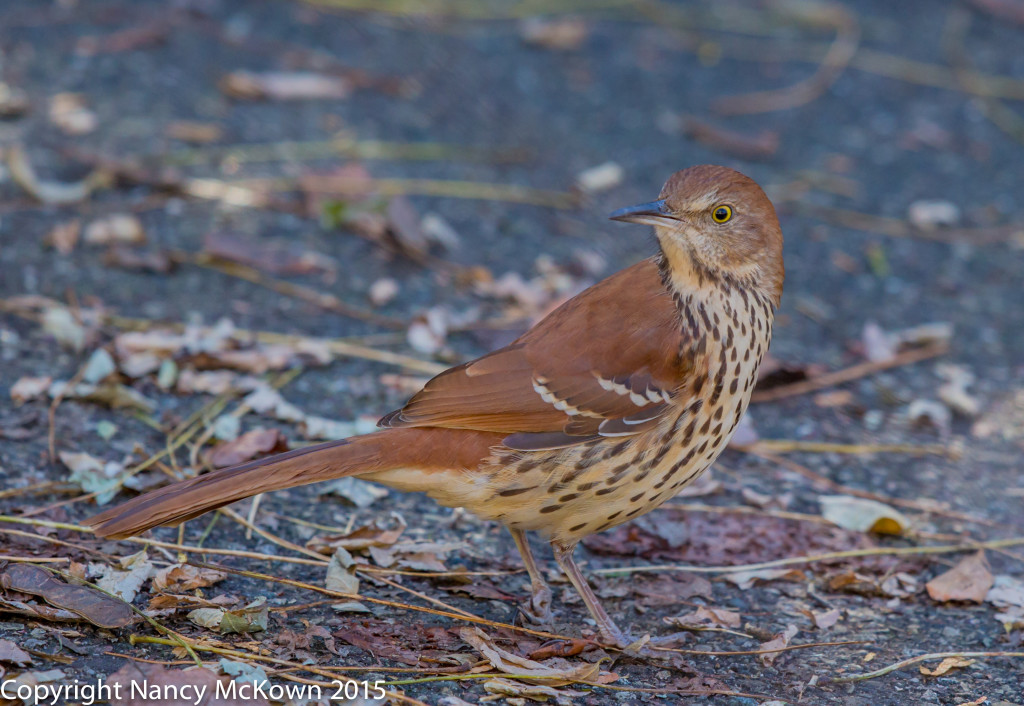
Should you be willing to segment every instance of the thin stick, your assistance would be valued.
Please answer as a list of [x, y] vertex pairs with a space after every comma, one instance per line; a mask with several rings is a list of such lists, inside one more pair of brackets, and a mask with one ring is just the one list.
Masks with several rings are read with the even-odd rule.
[[819, 682], [823, 684], [832, 683], [846, 683], [867, 680], [888, 674], [908, 666], [928, 661], [953, 657], [974, 658], [997, 657], [1017, 658], [1024, 657], [1024, 652], [944, 652], [926, 654], [900, 661], [874, 671], [856, 675], [844, 677], [828, 678]]
[[868, 376], [884, 370], [920, 362], [943, 354], [948, 351], [948, 345], [944, 343], [937, 343], [918, 349], [908, 350], [884, 361], [869, 361], [815, 377], [811, 379], [760, 391], [755, 389], [751, 397], [751, 402], [761, 403], [788, 398], [835, 386]]
[[697, 566], [670, 564], [598, 569], [591, 569], [592, 574], [622, 574], [647, 573], [661, 571], [672, 571], [713, 574], [725, 574], [812, 563], [831, 560], [872, 556], [898, 556], [931, 555], [964, 552], [1024, 545], [1024, 537], [951, 545], [940, 545], [917, 547], [876, 548], [848, 550], [810, 555], [801, 557], [792, 557], [751, 564], [712, 566]]
[[951, 450], [946, 446], [941, 444], [914, 445], [910, 444], [849, 444], [805, 441], [786, 439], [761, 439], [749, 445], [735, 446], [737, 450], [748, 452], [772, 452], [776, 453], [795, 452], [816, 453], [861, 454], [887, 453], [894, 454], [905, 454], [917, 456], [926, 455], [948, 456]]

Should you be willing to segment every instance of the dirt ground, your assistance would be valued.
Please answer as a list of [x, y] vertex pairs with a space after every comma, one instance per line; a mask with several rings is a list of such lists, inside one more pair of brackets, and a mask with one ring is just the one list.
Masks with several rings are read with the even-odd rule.
[[[990, 543], [1024, 536], [1024, 201], [1024, 5], [1015, 0], [790, 2], [383, 0], [330, 2], [8, 0], [0, 6], [0, 474], [0, 556], [59, 558], [46, 566], [95, 579], [142, 545], [103, 541], [71, 528], [97, 510], [68, 452], [100, 460], [93, 482], [159, 457], [135, 478], [145, 484], [198, 465], [216, 417], [227, 432], [277, 428], [292, 447], [313, 441], [318, 420], [346, 433], [399, 406], [429, 372], [298, 344], [299, 337], [329, 338], [448, 365], [507, 342], [548, 305], [654, 251], [647, 229], [606, 221], [614, 208], [653, 199], [672, 171], [701, 162], [727, 164], [759, 180], [776, 202], [786, 240], [786, 287], [771, 353], [781, 369], [764, 381], [763, 397], [809, 379], [810, 391], [754, 404], [748, 414], [762, 446], [725, 452], [704, 489], [582, 545], [577, 554], [610, 612], [637, 635], [672, 633], [671, 617], [726, 610], [689, 634], [677, 663], [661, 664], [593, 650], [552, 660], [544, 638], [477, 623], [493, 645], [557, 668], [615, 673], [603, 684], [547, 680], [548, 699], [581, 704], [639, 703], [913, 705], [1024, 705], [1024, 563], [1024, 542]], [[355, 549], [361, 595], [406, 606], [364, 602], [365, 613], [334, 609], [341, 599], [262, 577], [229, 574], [211, 586], [184, 583], [161, 592], [147, 573], [133, 603], [188, 639], [241, 651], [198, 655], [215, 671], [220, 659], [252, 664], [258, 652], [272, 681], [382, 680], [406, 698], [431, 705], [526, 699], [522, 679], [503, 680], [466, 636], [471, 622], [410, 609], [460, 610], [497, 623], [512, 623], [529, 586], [510, 537], [498, 526], [396, 491], [361, 508], [314, 486], [266, 496], [253, 517], [263, 536], [224, 516], [190, 522], [182, 536], [191, 560], [324, 587], [327, 557], [351, 530], [368, 525], [379, 546]], [[65, 611], [68, 623], [43, 617], [43, 600], [8, 590], [0, 594], [0, 676], [96, 684], [138, 657], [181, 668], [192, 660], [168, 645], [128, 640], [158, 636], [151, 623], [106, 630]], [[131, 375], [117, 337], [134, 328], [170, 336], [166, 323], [213, 326], [226, 318], [237, 329], [278, 333], [285, 362], [260, 369], [274, 351], [246, 333], [239, 358], [176, 350], [174, 367], [273, 381], [304, 417], [240, 408], [237, 387], [211, 394], [161, 381], [167, 365]], [[101, 347], [115, 354], [117, 368], [103, 388], [146, 398], [60, 399], [16, 385], [27, 377], [79, 382]], [[859, 495], [899, 508], [898, 536], [859, 531], [822, 520], [828, 495]], [[192, 607], [240, 608], [261, 595], [270, 609], [265, 632], [219, 635], [187, 618]], [[535, 547], [556, 582], [556, 633], [569, 638], [594, 637], [584, 609], [538, 539]], [[866, 555], [781, 565], [746, 581], [721, 567], [854, 550]], [[111, 213], [135, 216], [147, 243], [111, 244], [109, 219]], [[958, 565], [967, 600], [937, 600], [933, 579]], [[249, 271], [210, 257], [212, 233], [248, 256]], [[937, 657], [869, 678], [840, 682], [920, 655], [986, 653], [945, 662]], [[382, 199], [408, 193], [387, 211], [351, 212], [366, 190]], [[178, 550], [149, 547], [146, 571], [181, 561]], [[882, 360], [831, 386], [819, 375]], [[158, 456], [192, 420], [201, 423], [171, 456]], [[913, 327], [939, 323], [938, 343], [922, 343]], [[5, 639], [30, 652], [30, 664], [5, 654]], [[319, 561], [280, 542], [328, 549]], [[331, 95], [294, 101], [281, 94], [302, 89]], [[151, 537], [178, 543], [177, 530], [160, 529]], [[672, 570], [681, 566], [720, 567], [707, 573]], [[446, 332], [422, 322], [447, 317]], [[405, 525], [397, 543], [385, 530]]]

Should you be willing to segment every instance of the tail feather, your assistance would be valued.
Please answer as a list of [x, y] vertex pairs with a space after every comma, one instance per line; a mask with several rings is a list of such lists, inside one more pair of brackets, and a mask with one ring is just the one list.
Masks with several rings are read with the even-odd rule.
[[257, 494], [377, 470], [379, 466], [379, 433], [362, 437], [333, 441], [223, 469], [174, 484], [138, 497], [90, 518], [85, 522], [100, 536], [119, 539], [135, 535], [160, 525], [176, 525], [220, 507]]

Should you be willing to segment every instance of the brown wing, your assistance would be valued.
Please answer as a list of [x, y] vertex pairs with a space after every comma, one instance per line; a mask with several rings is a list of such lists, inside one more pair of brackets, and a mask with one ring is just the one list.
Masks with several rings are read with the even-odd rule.
[[684, 339], [678, 312], [661, 282], [655, 261], [648, 259], [605, 280], [568, 301], [509, 346], [433, 377], [404, 407], [384, 417], [379, 424], [385, 427], [447, 427], [506, 433], [505, 444], [515, 449], [530, 450], [565, 447], [600, 437], [628, 436], [652, 427], [673, 404], [677, 391], [697, 373], [700, 363], [691, 352], [691, 342]]

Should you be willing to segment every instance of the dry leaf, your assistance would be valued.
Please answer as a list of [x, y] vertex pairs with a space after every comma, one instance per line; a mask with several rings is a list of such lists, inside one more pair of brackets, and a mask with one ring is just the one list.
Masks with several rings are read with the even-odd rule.
[[695, 612], [678, 616], [664, 618], [664, 623], [683, 628], [704, 628], [709, 627], [738, 628], [741, 623], [740, 613], [719, 608], [700, 606]]
[[261, 455], [284, 452], [288, 450], [288, 443], [282, 432], [277, 429], [258, 428], [245, 433], [233, 440], [218, 445], [206, 453], [206, 459], [213, 468], [222, 468], [237, 465], [253, 459]]
[[246, 71], [236, 71], [223, 77], [220, 83], [221, 90], [230, 97], [238, 99], [259, 100], [299, 100], [322, 99], [344, 99], [351, 93], [352, 85], [348, 79], [340, 76], [307, 72], [268, 72], [258, 73]]
[[125, 213], [115, 213], [91, 222], [85, 229], [84, 238], [85, 242], [92, 245], [110, 245], [119, 244], [138, 245], [146, 242], [146, 235], [144, 227], [140, 219], [136, 215]]
[[217, 608], [202, 608], [191, 611], [188, 615], [189, 620], [200, 626], [215, 630], [223, 634], [262, 632], [266, 630], [269, 611], [265, 597], [259, 597], [241, 609], [233, 610], [228, 610]]
[[[4, 639], [0, 639], [0, 663], [5, 663], [14, 664], [21, 667], [24, 667], [32, 663], [32, 659], [30, 655], [17, 646], [14, 642]], [[2, 667], [0, 667], [0, 675], [2, 675]]]
[[[28, 564], [10, 564], [0, 574], [0, 586], [8, 590], [38, 596], [45, 600], [51, 605], [77, 615], [97, 626], [111, 629], [125, 627], [134, 621], [135, 614], [127, 603], [107, 595], [89, 586], [68, 584], [61, 581], [39, 566]], [[42, 617], [46, 620], [46, 611], [35, 611]]]
[[920, 673], [924, 675], [938, 677], [946, 674], [954, 669], [967, 667], [975, 663], [975, 660], [957, 656], [945, 657], [940, 664], [935, 669], [930, 669], [923, 665], [919, 667]]
[[397, 281], [391, 278], [382, 278], [375, 281], [370, 287], [368, 291], [368, 297], [372, 304], [376, 306], [383, 306], [391, 302], [399, 293], [400, 289]]
[[10, 395], [15, 405], [21, 405], [28, 401], [40, 398], [45, 396], [52, 382], [52, 377], [23, 377], [18, 379], [11, 388]]
[[55, 249], [62, 255], [68, 255], [73, 251], [78, 242], [81, 231], [81, 221], [77, 218], [55, 225], [44, 239], [44, 244]]
[[152, 587], [153, 591], [167, 591], [177, 593], [189, 591], [210, 586], [225, 579], [228, 575], [218, 570], [199, 567], [187, 564], [178, 564], [159, 570], [153, 578]]
[[85, 96], [73, 93], [58, 93], [51, 98], [49, 109], [49, 121], [67, 135], [77, 136], [87, 134], [94, 131], [98, 124], [98, 119], [95, 113], [88, 108]]
[[724, 574], [722, 577], [742, 589], [748, 589], [757, 583], [778, 580], [793, 582], [805, 581], [806, 577], [802, 571], [795, 569], [783, 569], [766, 569], [731, 572]]
[[0, 81], [0, 118], [8, 119], [17, 117], [29, 111], [30, 105], [27, 94], [19, 88], [13, 87], [6, 83]]
[[520, 25], [520, 35], [525, 43], [549, 49], [564, 51], [578, 50], [588, 38], [589, 28], [586, 22], [581, 19], [568, 17], [551, 19], [540, 17], [531, 17], [522, 21]]
[[895, 509], [878, 501], [850, 496], [836, 495], [824, 495], [819, 497], [824, 518], [842, 528], [857, 531], [896, 535], [904, 533], [909, 526], [907, 518]]
[[362, 526], [344, 535], [318, 535], [309, 540], [306, 544], [307, 548], [322, 554], [333, 554], [337, 548], [355, 551], [372, 547], [385, 547], [394, 544], [402, 534], [406, 526], [403, 519], [397, 528], [385, 529], [376, 524]]
[[332, 273], [337, 270], [337, 264], [334, 259], [322, 254], [304, 249], [293, 241], [278, 239], [257, 239], [226, 232], [210, 232], [205, 235], [203, 241], [203, 254], [224, 260], [241, 263], [272, 274], [287, 275], [299, 275]]
[[146, 549], [137, 553], [121, 559], [117, 568], [102, 564], [90, 564], [90, 573], [100, 575], [95, 584], [100, 588], [119, 597], [126, 602], [131, 603], [141, 589], [142, 585], [156, 574], [156, 569], [148, 558]]
[[963, 558], [952, 568], [926, 583], [927, 592], [934, 601], [972, 601], [978, 603], [984, 602], [995, 581], [989, 569], [984, 550]]
[[[109, 702], [111, 706], [195, 706], [198, 702], [202, 706], [268, 706], [268, 700], [258, 693], [252, 694], [253, 688], [243, 689], [243, 683], [239, 681], [237, 696], [233, 697], [227, 687], [229, 680], [206, 668], [192, 667], [184, 669], [171, 669], [158, 664], [135, 663], [129, 661], [119, 670], [106, 679], [106, 685], [112, 687], [110, 691], [114, 697]], [[163, 697], [172, 688], [177, 688], [180, 698], [173, 700]], [[196, 698], [198, 694], [206, 695], [200, 700]], [[140, 686], [146, 690], [140, 694]]]
[[622, 183], [624, 176], [624, 169], [617, 162], [607, 162], [585, 170], [576, 176], [576, 185], [579, 190], [586, 193], [598, 193], [612, 189]]
[[[760, 645], [759, 650], [778, 650], [787, 647], [790, 641], [798, 632], [798, 627], [789, 624], [784, 631], [780, 633], [773, 639]], [[781, 653], [777, 652], [772, 653], [758, 654], [758, 656], [763, 665], [767, 667], [771, 666]]]
[[480, 653], [495, 669], [508, 674], [526, 675], [542, 678], [545, 685], [556, 686], [573, 682], [595, 682], [600, 674], [600, 663], [575, 665], [557, 657], [547, 661], [553, 666], [516, 655], [496, 645], [492, 638], [476, 627], [464, 627], [459, 630], [460, 637]]

